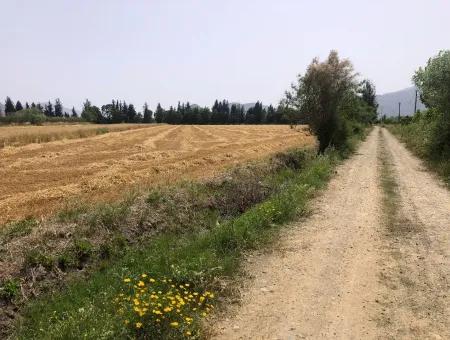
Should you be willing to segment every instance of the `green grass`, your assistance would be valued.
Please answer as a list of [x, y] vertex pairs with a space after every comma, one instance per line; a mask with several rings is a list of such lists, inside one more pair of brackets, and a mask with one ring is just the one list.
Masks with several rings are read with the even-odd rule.
[[15, 238], [24, 236], [30, 234], [34, 228], [35, 228], [40, 224], [37, 220], [31, 217], [29, 217], [22, 220], [8, 223], [0, 228], [0, 245], [5, 244], [11, 240]]
[[388, 124], [386, 127], [406, 145], [414, 154], [423, 159], [428, 167], [435, 172], [450, 186], [450, 123], [441, 116], [443, 115], [431, 110], [422, 113], [418, 113], [412, 118], [396, 124]]
[[[178, 283], [189, 283], [196, 290], [208, 289], [223, 297], [229, 294], [218, 283], [223, 279], [234, 275], [239, 272], [240, 259], [244, 251], [260, 247], [268, 243], [281, 225], [305, 211], [306, 203], [316, 191], [325, 185], [338, 158], [336, 151], [325, 155], [309, 160], [301, 171], [286, 170], [277, 174], [282, 180], [284, 188], [261, 203], [254, 206], [236, 218], [219, 222], [214, 227], [194, 229], [190, 233], [168, 232], [155, 237], [150, 241], [137, 247], [130, 248], [121, 259], [108, 262], [99, 270], [93, 273], [88, 280], [75, 280], [64, 289], [31, 302], [24, 310], [23, 317], [17, 326], [13, 336], [22, 339], [120, 338], [135, 337], [142, 334], [124, 326], [116, 307], [112, 301], [123, 288], [123, 277], [137, 278], [143, 272], [157, 278], [167, 277]], [[147, 198], [154, 203], [161, 199], [156, 195], [151, 195]]]

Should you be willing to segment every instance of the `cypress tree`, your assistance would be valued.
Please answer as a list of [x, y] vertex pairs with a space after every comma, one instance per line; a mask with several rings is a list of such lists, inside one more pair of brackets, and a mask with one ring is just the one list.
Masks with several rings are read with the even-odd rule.
[[5, 108], [4, 108], [6, 116], [7, 115], [14, 113], [16, 110], [15, 111], [15, 106], [10, 98], [11, 97], [6, 97], [5, 104]]
[[128, 108], [127, 109], [127, 121], [131, 123], [136, 121], [137, 112], [136, 111], [133, 104], [129, 104]]
[[161, 123], [165, 120], [164, 117], [164, 111], [161, 106], [160, 103], [158, 103], [155, 114], [155, 119], [157, 123]]
[[148, 105], [146, 102], [143, 107], [143, 122], [146, 123], [151, 123], [153, 118], [153, 116], [152, 118], [153, 113], [150, 109], [149, 111]]
[[55, 101], [54, 110], [54, 115], [57, 117], [62, 117], [63, 115], [63, 109], [62, 104], [59, 98], [58, 97]]
[[16, 112], [19, 111], [23, 110], [23, 107], [20, 101], [17, 101], [16, 103], [15, 110]]
[[46, 116], [50, 117], [54, 116], [53, 106], [51, 102], [49, 101], [47, 105], [45, 106], [44, 113]]

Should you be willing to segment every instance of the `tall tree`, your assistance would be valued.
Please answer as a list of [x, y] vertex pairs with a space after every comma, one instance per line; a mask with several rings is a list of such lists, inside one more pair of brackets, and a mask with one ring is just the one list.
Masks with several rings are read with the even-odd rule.
[[157, 123], [161, 123], [164, 122], [164, 111], [160, 104], [158, 102], [155, 114], [155, 119]]
[[6, 116], [7, 115], [14, 113], [16, 110], [15, 111], [15, 106], [10, 97], [6, 97], [5, 104], [5, 108], [4, 108]]
[[127, 121], [131, 123], [136, 121], [137, 112], [136, 111], [133, 104], [129, 104], [127, 108]]
[[25, 108], [28, 109], [30, 108], [30, 104], [29, 106], [28, 102], [26, 102]]
[[143, 107], [143, 122], [146, 123], [151, 123], [153, 119], [153, 113], [149, 108], [147, 103], [145, 103]]
[[17, 101], [15, 107], [15, 111], [19, 111], [23, 110], [23, 107], [20, 101]]
[[368, 105], [373, 108], [376, 109], [378, 108], [378, 105], [376, 101], [376, 90], [375, 86], [370, 80], [366, 79], [360, 83], [360, 87], [359, 92], [361, 95], [362, 100]]
[[45, 106], [44, 113], [46, 116], [50, 117], [54, 116], [54, 112], [52, 103], [49, 101], [47, 105]]
[[77, 117], [78, 116], [76, 111], [74, 107], [72, 107], [71, 114], [72, 112], [71, 116], [73, 117]]
[[292, 90], [286, 93], [286, 105], [288, 109], [292, 107], [299, 113], [300, 117], [305, 116], [311, 128], [317, 136], [319, 141], [319, 152], [323, 153], [328, 146], [333, 145], [338, 147], [346, 144], [346, 136], [345, 123], [341, 116], [340, 108], [344, 104], [346, 99], [356, 97], [357, 84], [355, 80], [356, 75], [351, 63], [348, 59], [340, 60], [337, 51], [331, 51], [326, 61], [320, 62], [316, 57], [308, 67], [305, 75], [299, 75], [297, 83], [292, 85]]
[[61, 102], [59, 98], [58, 97], [55, 101], [54, 110], [54, 115], [57, 117], [62, 117], [63, 115], [63, 107]]
[[413, 76], [413, 80], [420, 92], [422, 102], [429, 108], [435, 108], [442, 112], [446, 116], [448, 121], [450, 121], [450, 50], [444, 50], [439, 52], [437, 56], [430, 58], [427, 64], [424, 68], [420, 67]]
[[83, 109], [81, 115], [82, 118], [87, 121], [92, 122], [99, 122], [102, 120], [102, 116], [99, 108], [95, 106], [92, 105], [90, 101], [87, 98], [83, 104]]

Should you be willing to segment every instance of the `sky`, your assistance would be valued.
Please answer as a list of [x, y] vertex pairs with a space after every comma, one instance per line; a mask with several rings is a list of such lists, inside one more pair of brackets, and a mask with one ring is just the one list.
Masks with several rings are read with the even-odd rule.
[[385, 93], [411, 86], [411, 78], [415, 70], [440, 50], [450, 48], [450, 1], [446, 0], [295, 0], [109, 0], [0, 0], [0, 101], [8, 95], [14, 100], [33, 102], [61, 99], [64, 106], [80, 108], [87, 97], [98, 107], [116, 98], [141, 108], [146, 101], [153, 109], [159, 101], [165, 107], [183, 101], [210, 106], [216, 98], [245, 103], [260, 100], [267, 104], [277, 104], [297, 74], [302, 73], [314, 57], [325, 59], [331, 49], [337, 49], [341, 57], [349, 58], [363, 78], [369, 78], [375, 83], [378, 93]]

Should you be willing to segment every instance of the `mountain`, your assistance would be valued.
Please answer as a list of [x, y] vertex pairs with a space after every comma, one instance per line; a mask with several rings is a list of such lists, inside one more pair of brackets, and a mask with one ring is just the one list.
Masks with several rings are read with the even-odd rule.
[[[378, 112], [379, 115], [394, 116], [398, 116], [398, 103], [401, 102], [401, 107], [400, 114], [403, 116], [409, 115], [410, 116], [414, 114], [414, 105], [415, 99], [416, 87], [411, 87], [407, 88], [397, 91], [383, 94], [376, 97], [378, 105], [379, 103]], [[424, 105], [420, 100], [420, 96], [418, 96], [417, 101], [417, 110], [421, 110], [426, 109]]]

